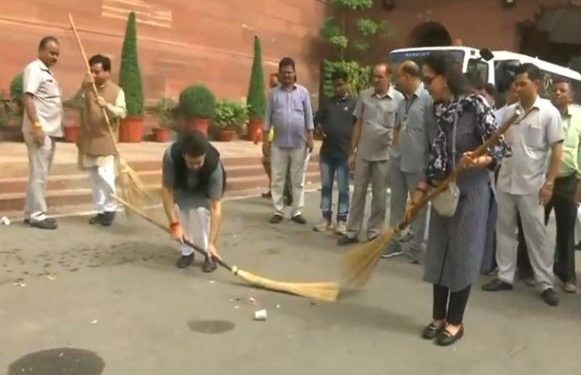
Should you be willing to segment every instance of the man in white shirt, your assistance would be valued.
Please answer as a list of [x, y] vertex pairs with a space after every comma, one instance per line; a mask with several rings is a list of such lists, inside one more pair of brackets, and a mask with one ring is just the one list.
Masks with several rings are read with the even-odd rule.
[[63, 136], [62, 121], [63, 111], [61, 93], [57, 80], [50, 68], [57, 63], [59, 56], [59, 42], [55, 37], [47, 36], [40, 41], [38, 52], [38, 59], [32, 62], [25, 68], [23, 76], [24, 107], [23, 126], [22, 130], [28, 153], [30, 172], [25, 205], [25, 221], [35, 228], [53, 230], [57, 228], [56, 220], [46, 217], [47, 206], [45, 197], [48, 177], [55, 151], [55, 139]]
[[515, 275], [517, 254], [516, 213], [520, 214], [525, 238], [536, 281], [539, 286], [543, 301], [550, 306], [558, 305], [559, 297], [553, 286], [554, 251], [549, 244], [548, 232], [544, 221], [545, 211], [544, 206], [551, 200], [555, 180], [560, 171], [563, 136], [560, 114], [550, 101], [539, 97], [538, 90], [542, 76], [541, 72], [534, 64], [522, 64], [517, 70], [515, 84], [519, 93], [519, 102], [507, 108], [504, 113], [501, 123], [518, 110], [524, 112], [531, 111], [527, 116], [518, 120], [505, 134], [513, 155], [503, 160], [497, 183], [498, 218], [496, 226], [497, 240], [496, 258], [499, 267], [498, 278], [483, 286], [484, 291], [511, 290]]

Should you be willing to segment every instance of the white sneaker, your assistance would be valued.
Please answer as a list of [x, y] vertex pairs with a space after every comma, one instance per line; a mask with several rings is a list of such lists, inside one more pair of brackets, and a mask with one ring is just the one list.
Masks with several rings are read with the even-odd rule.
[[343, 221], [339, 221], [341, 222], [338, 222], [335, 228], [335, 233], [339, 235], [345, 235], [347, 232], [346, 223]]
[[314, 226], [313, 230], [317, 232], [324, 232], [332, 229], [332, 222], [329, 220], [323, 220], [322, 222]]

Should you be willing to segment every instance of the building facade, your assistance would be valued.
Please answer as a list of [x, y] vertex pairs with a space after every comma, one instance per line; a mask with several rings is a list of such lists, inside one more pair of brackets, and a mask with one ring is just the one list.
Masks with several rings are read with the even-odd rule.
[[323, 56], [318, 36], [320, 27], [326, 16], [326, 2], [322, 0], [85, 0], [1, 0], [0, 5], [0, 30], [3, 52], [0, 56], [0, 88], [7, 89], [12, 78], [19, 73], [28, 62], [35, 58], [39, 40], [46, 35], [54, 35], [61, 40], [61, 56], [56, 73], [66, 95], [72, 94], [81, 82], [85, 69], [69, 26], [68, 13], [73, 15], [88, 54], [102, 53], [112, 57], [115, 78], [118, 71], [126, 22], [129, 11], [135, 11], [138, 19], [138, 49], [146, 96], [151, 99], [164, 95], [177, 96], [180, 90], [189, 84], [200, 83], [208, 85], [218, 97], [240, 98], [246, 95], [253, 56], [253, 38], [255, 34], [261, 38], [266, 75], [277, 70], [277, 62], [281, 57], [290, 56], [296, 59], [299, 81], [314, 91], [318, 89], [318, 65]]

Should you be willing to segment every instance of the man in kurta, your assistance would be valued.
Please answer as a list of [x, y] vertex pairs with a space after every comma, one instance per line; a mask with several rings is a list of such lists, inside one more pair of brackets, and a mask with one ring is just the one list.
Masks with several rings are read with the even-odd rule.
[[[111, 62], [108, 57], [101, 55], [95, 55], [89, 59], [91, 74], [86, 77], [81, 90], [81, 133], [77, 144], [79, 151], [79, 160], [81, 168], [87, 170], [90, 176], [94, 202], [98, 214], [90, 219], [89, 223], [95, 225], [109, 226], [113, 223], [117, 207], [116, 201], [112, 196], [115, 192], [116, 166], [116, 149], [115, 144], [120, 120], [126, 117], [126, 105], [124, 92], [121, 88], [110, 80]], [[96, 86], [99, 95], [94, 93], [93, 82]], [[111, 124], [107, 123], [104, 112], [106, 112]], [[115, 139], [112, 138], [109, 126], [113, 132]]]

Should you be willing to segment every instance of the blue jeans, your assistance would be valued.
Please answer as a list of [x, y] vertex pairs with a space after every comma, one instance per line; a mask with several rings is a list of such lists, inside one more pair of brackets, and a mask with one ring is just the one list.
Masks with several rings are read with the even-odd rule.
[[338, 208], [337, 221], [347, 221], [349, 206], [349, 171], [348, 160], [344, 158], [336, 158], [320, 157], [320, 166], [322, 187], [321, 194], [321, 207], [323, 218], [330, 220], [332, 219], [332, 201], [334, 180], [336, 175], [338, 190]]

